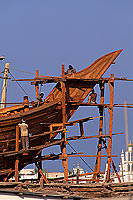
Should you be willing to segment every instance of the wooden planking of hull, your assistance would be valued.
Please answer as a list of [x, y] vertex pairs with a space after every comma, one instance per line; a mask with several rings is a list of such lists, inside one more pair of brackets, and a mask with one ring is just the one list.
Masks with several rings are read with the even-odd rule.
[[[89, 79], [98, 79], [102, 77], [103, 75], [114, 61], [122, 51], [123, 50], [118, 50], [105, 55], [97, 60], [86, 68], [81, 71], [78, 72], [71, 75], [68, 76], [72, 78]], [[95, 85], [95, 83], [93, 82], [91, 82], [88, 84], [81, 82], [80, 84], [77, 80], [77, 83], [73, 82], [71, 82], [67, 83], [68, 86], [67, 91], [67, 100], [73, 101], [75, 102], [82, 103], [87, 96]], [[61, 88], [60, 83], [58, 83], [48, 96], [46, 99], [46, 101], [51, 102], [51, 100], [55, 99], [57, 100], [61, 100]], [[67, 109], [68, 119], [70, 118], [75, 111], [69, 107]]]
[[[32, 107], [27, 109], [24, 105], [22, 106], [15, 106], [8, 108], [0, 110], [1, 117], [0, 118], [0, 152], [7, 151], [15, 151], [15, 129], [17, 124], [21, 122], [22, 119], [25, 119], [29, 127], [29, 133], [32, 133], [33, 136], [41, 134], [45, 132], [49, 131], [49, 125], [43, 126], [42, 127], [41, 123], [61, 123], [62, 121], [61, 98], [62, 97], [61, 90], [61, 86], [60, 81], [45, 99], [45, 104], [39, 107]], [[81, 71], [75, 73], [71, 75], [67, 75], [68, 77], [73, 78], [80, 78], [80, 81], [75, 82], [71, 80], [66, 82], [66, 88], [67, 92], [66, 101], [73, 101], [81, 104], [93, 88], [95, 86], [95, 82], [82, 82], [82, 79], [97, 79], [101, 78], [106, 71], [114, 61], [121, 52], [123, 50], [118, 50], [105, 55], [97, 60], [89, 66]], [[0, 165], [0, 170], [6, 169], [12, 169], [14, 173], [15, 163], [14, 165], [15, 160], [15, 156], [11, 156], [7, 158], [0, 154], [1, 158]], [[27, 156], [20, 155], [19, 170], [25, 166], [25, 163], [29, 163], [33, 161], [38, 151], [39, 150], [35, 150], [30, 152]], [[37, 137], [37, 138], [31, 141], [30, 145], [33, 147], [50, 143], [50, 136], [48, 135]], [[66, 106], [67, 114], [67, 119], [68, 121], [76, 110], [77, 110], [78, 106], [73, 108], [72, 106], [68, 105]], [[0, 174], [0, 181], [4, 177], [2, 173], [2, 177]], [[56, 133], [54, 137], [58, 134]], [[21, 144], [20, 147], [21, 149]]]

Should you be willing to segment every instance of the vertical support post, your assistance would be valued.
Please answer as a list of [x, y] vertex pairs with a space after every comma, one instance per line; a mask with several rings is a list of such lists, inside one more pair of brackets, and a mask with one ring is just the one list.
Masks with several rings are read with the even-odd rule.
[[[19, 166], [19, 158], [20, 157], [16, 156], [15, 165], [15, 182], [18, 182]], [[16, 151], [19, 151], [19, 127], [17, 124], [16, 129]]]
[[24, 96], [24, 103], [25, 107], [24, 111], [28, 111], [29, 109], [29, 105], [28, 96]]
[[[62, 139], [64, 139], [64, 142], [62, 142], [61, 147], [62, 155], [63, 159], [62, 160], [62, 164], [64, 168], [64, 181], [67, 182], [68, 180], [68, 159], [66, 153], [66, 124], [65, 126], [66, 120], [66, 104], [65, 106], [66, 100], [66, 86], [64, 82], [62, 80], [61, 84], [62, 94], [62, 119], [64, 132], [62, 134]], [[62, 78], [66, 77], [65, 76], [65, 67], [66, 66], [62, 65]]]
[[[39, 85], [37, 81], [35, 85], [36, 97], [39, 95]], [[36, 79], [39, 78], [39, 70], [36, 70]]]
[[[96, 159], [95, 169], [94, 171], [99, 173], [95, 173], [93, 176], [94, 181], [95, 180], [97, 175], [101, 174], [100, 173], [101, 161], [101, 153], [102, 141], [100, 137], [99, 140], [98, 145], [98, 149], [97, 153], [98, 157]], [[103, 130], [103, 108], [104, 110], [103, 106], [99, 106], [100, 121], [99, 122], [99, 136], [102, 136]], [[104, 104], [104, 83], [103, 81], [101, 82], [100, 83], [101, 97], [100, 104]], [[97, 177], [97, 182], [99, 182], [99, 177]]]
[[114, 74], [112, 74], [111, 73], [109, 82], [110, 98], [110, 102], [109, 117], [109, 134], [110, 138], [109, 136], [108, 149], [108, 157], [109, 155], [108, 160], [108, 164], [107, 177], [106, 181], [109, 182], [110, 178], [110, 171], [111, 161], [111, 157], [112, 141], [112, 137], [113, 121], [113, 108], [114, 92]]
[[[53, 131], [53, 127], [51, 123], [50, 128], [50, 132], [54, 132]], [[50, 135], [50, 141], [52, 137], [52, 133]]]
[[[39, 166], [38, 169], [38, 178], [40, 181], [41, 175], [39, 170], [42, 170], [42, 161], [39, 161], [37, 166]], [[41, 151], [38, 155], [38, 159], [41, 158]]]
[[44, 181], [42, 176], [40, 179], [40, 188], [43, 188], [43, 181]]
[[83, 122], [81, 122], [79, 123], [80, 127], [80, 131], [81, 137], [84, 137], [84, 133]]
[[76, 175], [77, 177], [76, 184], [79, 184], [79, 169], [77, 169], [77, 174]]
[[4, 103], [2, 104], [1, 105], [1, 109], [5, 108], [6, 106], [5, 102], [6, 104], [6, 99], [7, 85], [8, 76], [9, 68], [9, 63], [7, 63], [5, 64], [4, 75], [3, 86], [2, 90], [2, 94], [1, 103]]
[[[66, 100], [65, 102], [66, 98], [65, 100], [66, 90], [65, 84], [62, 80], [61, 84], [62, 94], [62, 120], [65, 127], [66, 119], [66, 105], [65, 107]], [[62, 65], [62, 78], [65, 78], [65, 67], [66, 66]]]

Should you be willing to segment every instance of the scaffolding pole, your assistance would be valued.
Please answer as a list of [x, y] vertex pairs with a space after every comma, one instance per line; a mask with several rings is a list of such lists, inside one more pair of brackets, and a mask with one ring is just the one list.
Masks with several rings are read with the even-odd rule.
[[[15, 165], [15, 182], [18, 182], [19, 168], [19, 155], [16, 156]], [[19, 151], [19, 127], [17, 124], [16, 129], [16, 151]]]
[[[99, 106], [100, 121], [99, 122], [99, 137], [100, 137], [98, 142], [98, 146], [97, 155], [100, 156], [96, 158], [95, 170], [93, 171], [95, 172], [99, 172], [96, 174], [96, 173], [93, 175], [93, 179], [96, 179], [96, 175], [97, 177], [97, 182], [99, 182], [99, 178], [101, 163], [101, 152], [102, 142], [101, 137], [103, 133], [103, 108], [104, 110], [103, 106]], [[100, 104], [104, 104], [104, 82], [102, 82], [98, 85], [100, 85], [101, 95], [101, 97]]]
[[[62, 142], [60, 146], [61, 146], [62, 158], [63, 156], [62, 161], [62, 165], [64, 168], [64, 182], [68, 182], [68, 160], [66, 152], [66, 124], [65, 126], [66, 120], [66, 104], [65, 106], [66, 102], [66, 87], [65, 82], [62, 81], [61, 83], [62, 95], [62, 117], [63, 127], [61, 127], [65, 130], [62, 133], [62, 139], [64, 139], [64, 141]], [[62, 65], [62, 78], [65, 78], [65, 67], [66, 66]]]
[[110, 77], [109, 85], [110, 95], [110, 102], [109, 117], [109, 134], [110, 138], [109, 136], [108, 149], [108, 156], [109, 156], [108, 160], [108, 164], [107, 177], [106, 181], [109, 182], [110, 178], [110, 171], [111, 163], [111, 159], [110, 155], [111, 157], [112, 143], [112, 137], [113, 121], [113, 109], [114, 93], [114, 74], [111, 74]]

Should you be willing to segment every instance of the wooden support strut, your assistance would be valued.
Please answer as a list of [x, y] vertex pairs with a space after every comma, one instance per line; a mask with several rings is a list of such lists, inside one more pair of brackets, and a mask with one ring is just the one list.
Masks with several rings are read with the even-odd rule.
[[[39, 85], [37, 81], [35, 84], [36, 98], [39, 94]], [[36, 70], [36, 80], [39, 76], [39, 70]]]
[[38, 171], [43, 178], [46, 184], [48, 183], [48, 181], [42, 170], [43, 169], [41, 169], [39, 164], [35, 163], [38, 169]]
[[[62, 132], [62, 139], [64, 139], [64, 140], [61, 144], [61, 149], [63, 158], [62, 160], [62, 164], [64, 168], [64, 182], [67, 182], [68, 180], [68, 160], [66, 154], [66, 130], [65, 132], [66, 128], [66, 124], [65, 126], [66, 120], [66, 104], [65, 106], [66, 98], [66, 89], [65, 82], [62, 81], [61, 83], [62, 95], [62, 119], [64, 132]], [[62, 65], [62, 78], [65, 78], [65, 67], [66, 66]]]
[[[100, 173], [101, 161], [101, 152], [102, 142], [101, 137], [99, 138], [98, 147], [97, 155], [100, 156], [96, 158], [95, 171], [94, 169], [95, 173], [97, 170], [98, 174], [94, 174], [93, 177], [93, 179], [96, 179], [96, 176]], [[102, 136], [103, 130], [103, 106], [99, 106], [100, 119], [99, 126], [99, 136], [101, 136]], [[101, 100], [100, 104], [104, 104], [104, 82], [102, 82], [100, 83], [101, 95]], [[97, 182], [99, 182], [99, 177], [97, 177]]]
[[[121, 183], [121, 181], [118, 173], [115, 165], [111, 157], [111, 160], [112, 166], [115, 172], [120, 183]], [[103, 139], [102, 142], [103, 140], [103, 144], [107, 153], [108, 154], [109, 154], [108, 147], [107, 149], [106, 143]]]
[[84, 131], [83, 126], [83, 122], [81, 122], [79, 123], [80, 127], [80, 131], [81, 137], [84, 137]]
[[[38, 179], [39, 181], [42, 175], [40, 172], [41, 170], [42, 172], [42, 161], [38, 161], [37, 165], [38, 167]], [[41, 153], [42, 153], [41, 151], [38, 155], [38, 159], [41, 158]]]
[[109, 154], [108, 162], [107, 177], [106, 181], [109, 182], [110, 178], [110, 171], [111, 159], [110, 154], [111, 156], [112, 142], [112, 136], [113, 120], [113, 107], [114, 91], [114, 74], [111, 74], [110, 77], [109, 85], [110, 95], [110, 102], [109, 117], [109, 136], [110, 136], [108, 144], [108, 156]]
[[[15, 162], [15, 182], [18, 182], [19, 168], [19, 157], [17, 154]], [[16, 151], [19, 151], [19, 127], [17, 124], [16, 129]]]

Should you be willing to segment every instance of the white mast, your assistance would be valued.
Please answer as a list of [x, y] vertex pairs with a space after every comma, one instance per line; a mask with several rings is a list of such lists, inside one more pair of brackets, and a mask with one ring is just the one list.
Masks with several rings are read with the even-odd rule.
[[6, 99], [7, 85], [8, 76], [9, 68], [9, 63], [7, 63], [5, 64], [4, 75], [3, 86], [2, 90], [2, 94], [1, 103], [5, 103], [3, 104], [1, 104], [1, 109], [6, 107], [6, 103], [5, 105], [6, 101]]

